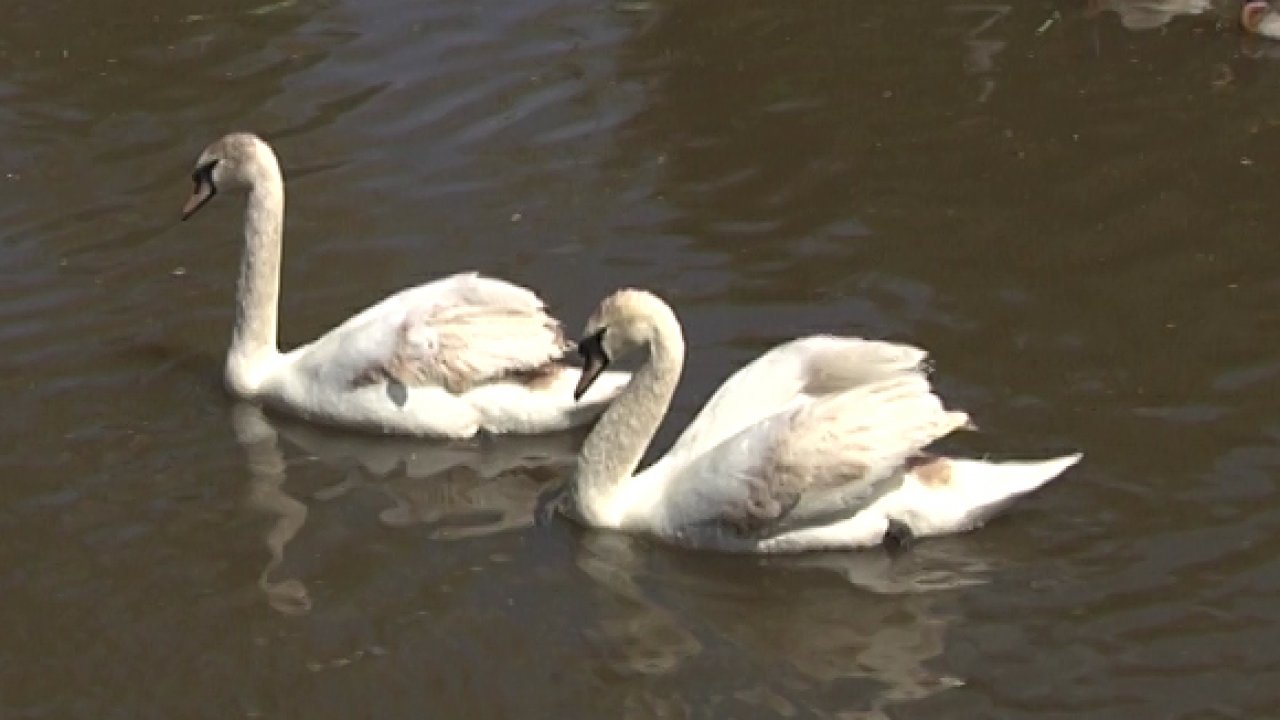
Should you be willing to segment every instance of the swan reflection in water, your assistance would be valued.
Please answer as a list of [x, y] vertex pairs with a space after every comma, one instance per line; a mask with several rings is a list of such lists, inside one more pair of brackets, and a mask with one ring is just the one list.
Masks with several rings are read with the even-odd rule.
[[1223, 4], [1218, 0], [1087, 0], [1085, 7], [1085, 17], [1095, 17], [1104, 12], [1110, 11], [1117, 14], [1123, 27], [1132, 31], [1140, 31], [1156, 29], [1162, 27], [1178, 16], [1189, 15], [1200, 15], [1214, 9], [1215, 4]]
[[[603, 531], [583, 531], [575, 548], [576, 565], [602, 590], [593, 601], [600, 611], [585, 633], [619, 678], [644, 677], [627, 696], [622, 717], [685, 716], [707, 710], [705, 687], [697, 692], [702, 674], [722, 685], [728, 663], [743, 663], [742, 677], [770, 677], [769, 683], [726, 689], [726, 695], [713, 701], [716, 714], [730, 715], [753, 708], [783, 715], [891, 717], [893, 705], [922, 699], [964, 683], [937, 666], [954, 613], [950, 609], [955, 590], [987, 581], [993, 565], [982, 557], [978, 545], [962, 537], [917, 544], [900, 556], [879, 550], [772, 557], [742, 557], [672, 548], [642, 537]], [[843, 693], [856, 707], [818, 707], [814, 705], [840, 703]], [[853, 692], [840, 692], [848, 682]]]
[[312, 608], [307, 587], [298, 578], [276, 578], [287, 546], [307, 521], [308, 505], [285, 490], [288, 465], [280, 438], [303, 454], [303, 461], [315, 460], [343, 471], [344, 479], [311, 495], [313, 501], [326, 502], [363, 488], [383, 494], [391, 505], [379, 512], [379, 521], [392, 527], [431, 523], [429, 538], [447, 540], [489, 535], [534, 525], [541, 503], [571, 471], [581, 439], [580, 431], [540, 436], [518, 436], [449, 443], [407, 438], [381, 437], [348, 434], [269, 416], [249, 403], [236, 403], [231, 414], [234, 433], [246, 456], [250, 477], [247, 505], [276, 519], [263, 538], [270, 556], [257, 581], [272, 607], [285, 614], [304, 614]]
[[[687, 551], [628, 534], [580, 529], [572, 546], [573, 561], [599, 592], [590, 599], [597, 612], [584, 620], [584, 636], [619, 678], [638, 678], [626, 693], [620, 717], [679, 716], [708, 701], [699, 687], [700, 665], [711, 677], [722, 678], [727, 657], [745, 663], [742, 677], [759, 678], [761, 666], [779, 669], [762, 675], [771, 680], [730, 687], [714, 703], [724, 710], [766, 709], [784, 714], [831, 711], [811, 705], [832, 701], [830, 688], [853, 682], [857, 716], [886, 719], [895, 704], [925, 698], [961, 683], [935, 669], [951, 620], [947, 591], [986, 581], [991, 565], [963, 537], [918, 544], [899, 557], [877, 550], [778, 557], [746, 557]], [[269, 557], [257, 580], [272, 609], [293, 616], [310, 612], [312, 601], [305, 584], [296, 577], [278, 577], [288, 543], [299, 533], [308, 518], [308, 503], [323, 502], [351, 493], [371, 490], [385, 495], [390, 504], [378, 514], [384, 525], [433, 524], [432, 537], [447, 539], [489, 534], [533, 525], [545, 500], [572, 471], [580, 438], [577, 434], [463, 445], [347, 435], [267, 416], [250, 404], [238, 404], [233, 411], [233, 426], [251, 472], [248, 506], [275, 518], [264, 535]], [[316, 460], [339, 469], [345, 478], [301, 500], [284, 489], [288, 469], [282, 439], [306, 462]]]

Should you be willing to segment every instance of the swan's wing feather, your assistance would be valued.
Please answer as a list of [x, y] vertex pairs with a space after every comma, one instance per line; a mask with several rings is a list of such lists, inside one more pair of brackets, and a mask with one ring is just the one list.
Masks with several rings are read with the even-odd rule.
[[927, 445], [969, 422], [965, 413], [946, 410], [922, 373], [905, 373], [874, 381], [782, 411], [736, 434], [685, 467], [680, 477], [684, 492], [690, 494], [685, 521], [717, 523], [742, 536], [762, 537], [869, 502], [902, 473], [909, 459]]
[[671, 456], [691, 458], [705, 452], [736, 433], [804, 400], [836, 392], [897, 375], [921, 373], [927, 355], [925, 351], [909, 345], [855, 338], [822, 335], [797, 339], [775, 347], [733, 374], [708, 401], [671, 448]]
[[872, 479], [899, 472], [909, 458], [934, 441], [969, 422], [966, 413], [946, 409], [922, 374], [893, 377], [819, 399], [801, 408], [790, 417], [791, 423], [776, 435], [776, 442], [769, 448], [767, 472], [776, 486], [807, 489], [837, 486], [851, 479]]
[[467, 272], [403, 291], [352, 320], [368, 329], [362, 335], [369, 341], [363, 351], [367, 359], [355, 380], [384, 376], [410, 386], [441, 385], [457, 393], [484, 383], [543, 368], [562, 358], [568, 347], [559, 322], [548, 314], [542, 301], [531, 291], [506, 282]]

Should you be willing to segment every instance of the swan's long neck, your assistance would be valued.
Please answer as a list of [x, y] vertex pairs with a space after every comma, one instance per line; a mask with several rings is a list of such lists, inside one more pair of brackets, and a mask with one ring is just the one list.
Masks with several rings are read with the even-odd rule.
[[624, 523], [632, 494], [626, 488], [668, 409], [682, 371], [684, 355], [684, 341], [678, 324], [672, 315], [669, 322], [655, 324], [649, 359], [633, 376], [624, 390], [605, 412], [585, 442], [580, 453], [573, 488], [573, 497], [577, 510], [588, 523], [601, 527], [616, 527]]
[[245, 243], [238, 282], [235, 324], [226, 366], [226, 381], [231, 390], [240, 396], [252, 396], [259, 390], [265, 373], [279, 354], [277, 332], [282, 246], [284, 199], [283, 181], [274, 156], [262, 164], [250, 190], [244, 221]]

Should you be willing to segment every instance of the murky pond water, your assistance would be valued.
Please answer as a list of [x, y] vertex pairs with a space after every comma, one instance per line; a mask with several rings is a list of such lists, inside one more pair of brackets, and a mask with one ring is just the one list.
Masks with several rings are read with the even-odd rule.
[[[379, 717], [1260, 718], [1280, 714], [1280, 363], [1274, 338], [1280, 327], [1280, 49], [1236, 30], [1230, 7], [1143, 21], [1103, 3], [704, 2], [237, 0], [225, 2], [11, 2], [0, 14], [0, 331], [4, 483], [0, 487], [0, 715], [6, 718]], [[933, 351], [942, 394], [972, 414], [985, 432], [959, 441], [966, 452], [1032, 455], [1083, 448], [1084, 464], [978, 533], [922, 543], [901, 557], [874, 552], [766, 560], [684, 552], [631, 537], [586, 531], [544, 510], [580, 439], [568, 436], [458, 446], [352, 437], [269, 418], [229, 400], [219, 386], [239, 248], [239, 203], [223, 202], [179, 226], [191, 163], [204, 144], [231, 129], [254, 129], [276, 144], [290, 180], [282, 323], [286, 343], [303, 342], [392, 289], [470, 267], [536, 287], [575, 329], [607, 291], [628, 284], [656, 289], [677, 305], [690, 337], [690, 363], [660, 449], [726, 374], [774, 342], [817, 330], [910, 340]]]

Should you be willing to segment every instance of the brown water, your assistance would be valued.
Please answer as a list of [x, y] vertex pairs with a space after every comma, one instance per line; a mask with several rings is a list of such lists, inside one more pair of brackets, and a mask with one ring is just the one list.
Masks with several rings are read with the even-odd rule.
[[[0, 718], [652, 718], [1280, 718], [1280, 360], [1274, 348], [1280, 324], [1280, 49], [1240, 36], [1224, 14], [1175, 18], [1158, 30], [1131, 32], [1113, 11], [1089, 16], [1074, 2], [995, 4], [756, 0], [601, 3], [582, 0], [289, 0], [9, 2], [0, 13], [0, 325], [4, 480], [0, 492]], [[253, 129], [274, 141], [290, 186], [282, 325], [286, 343], [301, 343], [394, 288], [472, 267], [536, 287], [575, 329], [609, 289], [650, 286], [676, 303], [688, 330], [692, 359], [662, 446], [725, 374], [774, 342], [817, 330], [910, 340], [934, 352], [940, 390], [984, 427], [961, 450], [1026, 455], [1085, 449], [1083, 465], [978, 533], [922, 543], [898, 558], [877, 551], [772, 561], [698, 554], [578, 527], [543, 510], [578, 441], [575, 436], [458, 447], [346, 437], [267, 419], [227, 398], [219, 387], [237, 258], [240, 204], [221, 200], [189, 224], [175, 222], [196, 153], [228, 129]]]

